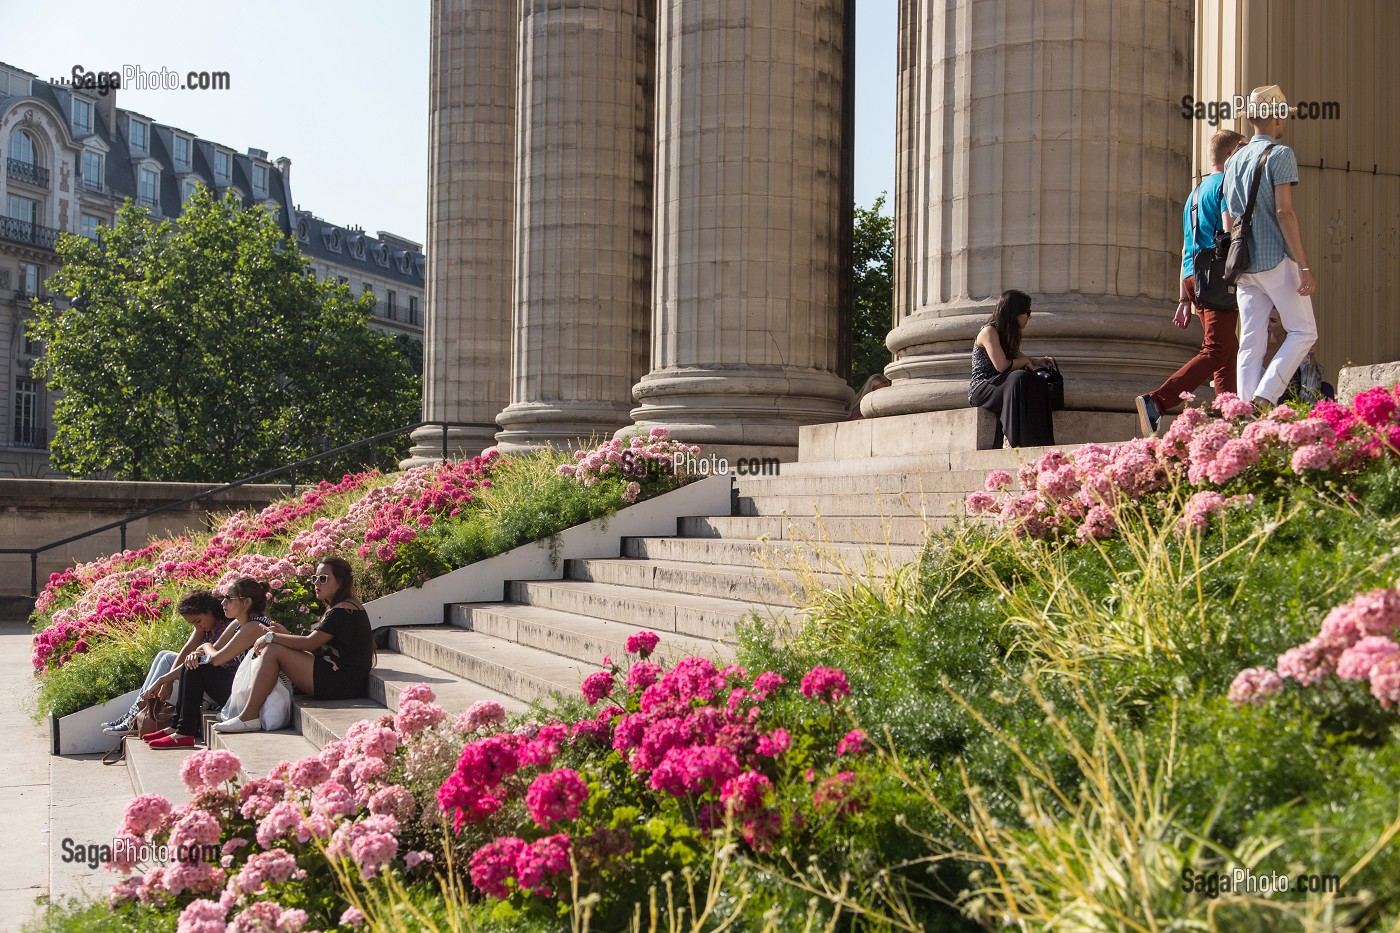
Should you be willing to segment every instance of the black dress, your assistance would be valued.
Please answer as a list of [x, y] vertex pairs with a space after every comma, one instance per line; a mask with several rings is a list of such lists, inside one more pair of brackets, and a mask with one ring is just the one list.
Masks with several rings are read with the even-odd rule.
[[369, 671], [373, 665], [374, 647], [370, 620], [364, 608], [350, 609], [336, 606], [328, 611], [312, 631], [321, 631], [330, 634], [331, 640], [316, 651], [313, 663], [312, 697], [319, 700], [360, 698], [367, 695]]
[[1044, 381], [1034, 373], [1021, 369], [1003, 373], [998, 371], [983, 346], [975, 345], [972, 354], [972, 377], [968, 395], [970, 405], [991, 411], [998, 416], [1000, 425], [1012, 447], [1054, 446], [1053, 421], [1049, 391]]

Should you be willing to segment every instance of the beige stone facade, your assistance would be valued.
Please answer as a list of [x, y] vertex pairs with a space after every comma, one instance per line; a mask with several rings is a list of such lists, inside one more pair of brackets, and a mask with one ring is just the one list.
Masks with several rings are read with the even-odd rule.
[[497, 437], [502, 450], [607, 437], [631, 422], [632, 387], [646, 370], [651, 268], [652, 119], [655, 57], [655, 5], [647, 0], [604, 0], [584, 5], [562, 5], [554, 0], [526, 0], [521, 4], [514, 257], [514, 315], [511, 354], [511, 402], [497, 419], [503, 430]]

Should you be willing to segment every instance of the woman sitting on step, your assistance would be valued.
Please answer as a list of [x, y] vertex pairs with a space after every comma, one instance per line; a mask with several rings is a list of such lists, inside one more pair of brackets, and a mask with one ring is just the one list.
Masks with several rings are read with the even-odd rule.
[[318, 623], [306, 636], [293, 635], [277, 622], [266, 622], [252, 649], [264, 655], [245, 706], [235, 717], [214, 725], [215, 730], [223, 733], [256, 731], [261, 729], [260, 709], [283, 671], [299, 690], [319, 700], [349, 699], [368, 695], [368, 675], [375, 662], [375, 651], [369, 616], [354, 595], [353, 571], [347, 560], [329, 556], [321, 561], [312, 580], [317, 598], [329, 608]]
[[103, 732], [114, 735], [125, 735], [131, 733], [135, 726], [138, 706], [141, 700], [169, 700], [175, 685], [180, 679], [184, 661], [199, 645], [216, 642], [229, 624], [218, 599], [209, 590], [193, 590], [183, 594], [175, 609], [193, 628], [186, 642], [178, 652], [162, 649], [154, 658], [137, 700], [123, 718], [103, 725]]
[[224, 613], [232, 618], [217, 640], [200, 643], [185, 658], [179, 671], [180, 699], [176, 717], [169, 728], [141, 736], [153, 749], [192, 748], [200, 739], [205, 694], [220, 705], [227, 701], [231, 693], [236, 673], [243, 656], [261, 633], [266, 603], [266, 587], [249, 576], [234, 581], [220, 601]]
[[1011, 447], [1054, 446], [1051, 400], [1047, 384], [1034, 371], [1041, 366], [1053, 367], [1054, 361], [1050, 356], [1037, 360], [1020, 353], [1021, 336], [1031, 317], [1031, 297], [1024, 292], [1010, 289], [1002, 293], [990, 319], [979, 331], [972, 352], [972, 377], [969, 389], [969, 405], [991, 411], [998, 416], [1001, 428]]

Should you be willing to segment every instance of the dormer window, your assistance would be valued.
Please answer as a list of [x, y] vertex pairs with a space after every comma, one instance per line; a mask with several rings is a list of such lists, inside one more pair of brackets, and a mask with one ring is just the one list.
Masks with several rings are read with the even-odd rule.
[[230, 153], [216, 149], [215, 156], [215, 175], [216, 183], [226, 184], [231, 181], [232, 161], [232, 157]]
[[89, 150], [83, 150], [80, 166], [80, 177], [84, 188], [93, 191], [102, 191], [104, 187], [104, 157], [102, 153]]
[[192, 179], [188, 179], [183, 182], [183, 202], [187, 202], [196, 194], [198, 187], [198, 182]]
[[309, 242], [309, 225], [306, 219], [303, 218], [298, 221], [297, 230], [297, 239], [301, 242]]
[[406, 252], [400, 252], [397, 257], [397, 264], [400, 274], [408, 274], [410, 255]]
[[191, 139], [177, 134], [174, 137], [174, 160], [177, 167], [184, 169], [188, 169], [191, 165]]
[[327, 247], [333, 252], [337, 253], [341, 252], [341, 235], [338, 229], [328, 227], [323, 229], [322, 235]]
[[93, 106], [91, 102], [75, 95], [72, 99], [71, 106], [71, 116], [75, 129], [82, 133], [91, 133], [93, 129]]
[[255, 194], [260, 197], [266, 197], [268, 190], [268, 167], [260, 164], [255, 164], [253, 168], [253, 186]]
[[354, 258], [362, 260], [365, 258], [365, 244], [363, 235], [355, 238], [352, 250]]
[[129, 139], [131, 147], [135, 152], [146, 153], [149, 149], [149, 127], [147, 123], [131, 118], [129, 125]]
[[376, 261], [380, 266], [387, 267], [389, 260], [389, 250], [387, 246], [382, 243], [376, 243], [374, 250], [374, 257]]
[[138, 181], [138, 203], [145, 207], [153, 209], [158, 205], [158, 196], [159, 174], [152, 170], [143, 168], [139, 170]]

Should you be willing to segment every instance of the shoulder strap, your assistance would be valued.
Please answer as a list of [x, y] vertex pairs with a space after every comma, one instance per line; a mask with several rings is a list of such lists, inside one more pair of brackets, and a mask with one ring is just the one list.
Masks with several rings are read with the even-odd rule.
[[1262, 150], [1257, 163], [1254, 177], [1251, 183], [1250, 193], [1247, 201], [1246, 210], [1241, 220], [1241, 224], [1246, 226], [1250, 224], [1257, 197], [1258, 190], [1266, 165], [1266, 161], [1271, 150], [1275, 147], [1276, 143], [1271, 143]]
[[1190, 210], [1192, 233], [1192, 247], [1194, 251], [1194, 245], [1199, 239], [1198, 210], [1201, 193], [1201, 189], [1205, 183], [1204, 178], [1201, 183], [1193, 190]]

